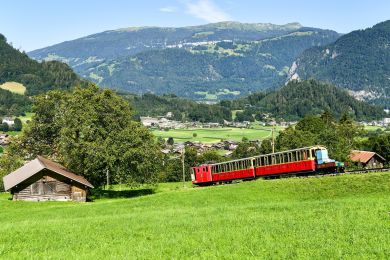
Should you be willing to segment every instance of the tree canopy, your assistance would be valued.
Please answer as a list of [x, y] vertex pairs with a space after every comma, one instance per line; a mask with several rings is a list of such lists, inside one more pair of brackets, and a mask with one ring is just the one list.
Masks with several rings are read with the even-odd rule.
[[30, 124], [18, 142], [19, 147], [23, 148], [24, 156], [34, 157], [38, 154], [53, 158], [61, 162], [71, 170], [84, 176], [96, 186], [101, 186], [109, 179], [113, 182], [126, 183], [132, 185], [153, 183], [157, 180], [156, 169], [160, 166], [161, 156], [157, 143], [150, 132], [132, 119], [132, 108], [127, 102], [110, 90], [103, 90], [93, 85], [83, 88], [75, 88], [72, 92], [56, 91], [50, 91], [44, 95], [34, 98], [34, 115]]

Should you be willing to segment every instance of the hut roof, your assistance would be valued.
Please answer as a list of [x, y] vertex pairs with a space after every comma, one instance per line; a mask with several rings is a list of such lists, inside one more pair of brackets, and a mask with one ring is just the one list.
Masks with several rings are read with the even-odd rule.
[[7, 191], [12, 188], [29, 178], [33, 176], [44, 169], [46, 169], [68, 178], [79, 183], [91, 188], [94, 186], [90, 183], [83, 177], [71, 172], [61, 165], [40, 156], [37, 157], [37, 158], [29, 162], [23, 166], [11, 173], [7, 175], [3, 178], [4, 185], [4, 189]]
[[350, 155], [350, 159], [355, 162], [367, 163], [372, 157], [376, 155], [381, 159], [384, 161], [386, 160], [381, 156], [378, 154], [374, 152], [366, 151], [353, 150]]

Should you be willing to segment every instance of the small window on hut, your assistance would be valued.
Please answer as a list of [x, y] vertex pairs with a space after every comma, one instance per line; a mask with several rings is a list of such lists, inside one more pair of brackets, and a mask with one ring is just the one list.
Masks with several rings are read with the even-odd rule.
[[31, 187], [31, 194], [38, 195], [43, 193], [42, 190], [41, 182], [36, 182], [32, 184]]
[[43, 183], [44, 187], [44, 193], [47, 194], [52, 194], [56, 193], [56, 182], [54, 181], [51, 181]]

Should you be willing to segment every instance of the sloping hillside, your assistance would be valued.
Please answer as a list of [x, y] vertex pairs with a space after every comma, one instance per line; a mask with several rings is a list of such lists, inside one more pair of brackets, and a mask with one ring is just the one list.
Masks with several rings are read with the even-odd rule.
[[82, 84], [83, 81], [75, 74], [69, 66], [63, 63], [55, 61], [45, 62], [40, 63], [31, 59], [25, 54], [15, 49], [7, 43], [6, 38], [0, 34], [0, 84], [11, 81], [23, 84], [27, 90], [25, 94], [28, 96], [39, 94], [51, 89], [67, 89], [76, 84]]
[[251, 95], [245, 99], [237, 102], [242, 104], [250, 104], [250, 107], [245, 108], [248, 114], [254, 114], [267, 112], [271, 113], [275, 116], [290, 120], [295, 120], [303, 117], [308, 114], [314, 115], [323, 113], [326, 110], [331, 111], [335, 117], [340, 117], [343, 113], [347, 113], [359, 120], [371, 119], [384, 117], [383, 108], [371, 105], [365, 102], [357, 100], [348, 94], [348, 92], [333, 85], [321, 83], [315, 80], [309, 80], [300, 82], [296, 81], [291, 82], [277, 91], [266, 93], [260, 93]]
[[278, 25], [262, 23], [254, 24], [247, 24], [235, 22], [222, 22], [197, 26], [193, 26], [177, 28], [171, 27], [133, 27], [107, 31], [87, 36], [82, 38], [61, 43], [48, 47], [36, 50], [29, 53], [30, 56], [36, 59], [41, 60], [53, 58], [60, 59], [67, 62], [71, 65], [80, 65], [84, 62], [88, 63], [101, 59], [111, 59], [126, 56], [130, 56], [148, 50], [155, 50], [176, 47], [195, 44], [199, 44], [213, 41], [234, 40], [241, 40], [248, 41], [280, 36], [299, 29], [302, 27], [299, 23], [294, 23], [283, 25]]
[[330, 43], [338, 38], [339, 34], [333, 31], [302, 27], [298, 24], [289, 24], [281, 26], [269, 24], [244, 24], [233, 22], [227, 22], [194, 27], [174, 28], [132, 28], [105, 32], [28, 53], [31, 57], [41, 60], [55, 59], [64, 61], [71, 65], [78, 74], [103, 86], [138, 93], [152, 92], [157, 94], [170, 93], [201, 100], [211, 100], [231, 98], [246, 94], [257, 90], [280, 86], [287, 76], [288, 67], [305, 49]]
[[241, 259], [245, 258], [268, 259], [306, 258], [313, 259], [342, 259], [346, 258], [385, 259], [390, 255], [389, 217], [390, 205], [390, 173], [370, 173], [370, 174], [336, 176], [317, 178], [295, 178], [275, 180], [261, 180], [232, 185], [201, 188], [183, 188], [182, 183], [161, 184], [154, 195], [152, 190], [111, 190], [100, 193], [102, 198], [86, 203], [49, 202], [45, 203], [14, 202], [9, 200], [9, 194], [0, 194], [0, 230], [1, 236], [0, 257], [6, 259], [21, 258], [64, 258], [90, 259], [111, 258], [121, 259], [139, 257], [150, 259], [205, 258]]
[[372, 100], [373, 102], [380, 103], [390, 106], [390, 32], [390, 20], [378, 24], [369, 29], [354, 31], [341, 37], [334, 43], [321, 47], [312, 48], [306, 51], [296, 60], [291, 69], [290, 73], [290, 77], [295, 78], [307, 79], [312, 77], [321, 80], [329, 82], [341, 87], [354, 91], [354, 95], [362, 99]]

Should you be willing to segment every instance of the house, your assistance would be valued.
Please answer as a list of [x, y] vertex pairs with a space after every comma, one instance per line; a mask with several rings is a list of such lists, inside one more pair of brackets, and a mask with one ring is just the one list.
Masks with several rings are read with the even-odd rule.
[[350, 156], [350, 160], [355, 164], [362, 167], [367, 169], [378, 168], [383, 168], [384, 164], [386, 161], [382, 156], [374, 152], [366, 151], [352, 150]]
[[140, 117], [141, 123], [146, 127], [152, 127], [157, 126], [159, 122], [158, 118], [148, 117]]
[[13, 196], [13, 200], [44, 201], [52, 200], [57, 201], [78, 201], [85, 202], [87, 197], [88, 188], [93, 188], [93, 186], [84, 178], [71, 172], [61, 165], [39, 156], [36, 159], [31, 161], [3, 178], [4, 188], [6, 191], [10, 191]]
[[8, 134], [0, 134], [0, 145], [8, 145], [10, 143], [9, 136]]
[[9, 126], [13, 126], [14, 124], [14, 119], [7, 117], [2, 120], [3, 125], [5, 123]]
[[167, 112], [165, 116], [167, 118], [173, 118], [174, 116], [175, 115], [171, 112]]

